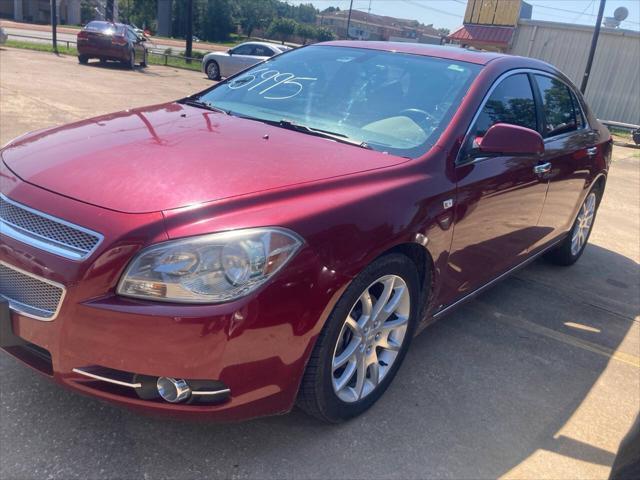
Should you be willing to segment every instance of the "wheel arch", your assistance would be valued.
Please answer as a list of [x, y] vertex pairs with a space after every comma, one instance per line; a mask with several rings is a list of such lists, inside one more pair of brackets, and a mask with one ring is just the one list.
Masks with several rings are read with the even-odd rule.
[[435, 291], [435, 265], [431, 254], [428, 249], [424, 240], [420, 242], [423, 237], [416, 236], [416, 241], [400, 243], [386, 250], [378, 255], [373, 261], [390, 254], [398, 253], [407, 257], [413, 263], [417, 270], [420, 281], [420, 303], [419, 322], [422, 318]]

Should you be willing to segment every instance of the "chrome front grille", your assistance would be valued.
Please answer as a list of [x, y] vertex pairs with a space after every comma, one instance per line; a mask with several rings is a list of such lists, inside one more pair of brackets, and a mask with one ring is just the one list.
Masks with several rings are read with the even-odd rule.
[[65, 293], [65, 288], [61, 285], [29, 273], [0, 261], [0, 295], [8, 300], [12, 309], [25, 315], [36, 319], [50, 321], [56, 317], [62, 303]]
[[3, 234], [46, 251], [75, 260], [80, 260], [89, 256], [97, 247], [103, 238], [100, 234], [32, 209], [11, 200], [5, 196], [0, 194], [0, 230]]

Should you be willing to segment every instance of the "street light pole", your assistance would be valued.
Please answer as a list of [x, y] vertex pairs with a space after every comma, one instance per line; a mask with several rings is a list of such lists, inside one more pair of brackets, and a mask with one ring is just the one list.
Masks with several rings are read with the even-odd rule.
[[57, 9], [56, 0], [51, 0], [50, 3], [51, 15], [52, 37], [52, 44], [54, 53], [58, 54], [57, 43]]
[[580, 89], [581, 93], [585, 93], [587, 85], [591, 70], [596, 48], [599, 36], [606, 0], [600, 0], [600, 4], [598, 14], [591, 45], [586, 67], [584, 75], [582, 81]]
[[350, 34], [349, 32], [351, 20], [352, 10], [353, 4], [353, 0], [351, 0], [349, 9], [347, 25], [347, 30], [346, 34], [347, 40], [350, 39]]

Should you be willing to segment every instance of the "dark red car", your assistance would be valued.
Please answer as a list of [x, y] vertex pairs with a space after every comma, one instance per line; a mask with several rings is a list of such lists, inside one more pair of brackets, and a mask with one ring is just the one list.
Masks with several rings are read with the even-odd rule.
[[571, 265], [582, 255], [605, 187], [612, 146], [609, 133], [596, 119], [573, 84], [551, 65], [530, 59], [425, 45], [366, 42], [331, 42], [293, 50], [243, 72], [203, 92], [172, 103], [134, 109], [28, 134], [3, 147], [2, 155], [0, 265], [2, 292], [9, 305], [1, 316], [4, 349], [67, 387], [104, 399], [150, 411], [232, 420], [287, 412], [296, 404], [325, 421], [338, 422], [370, 408], [391, 383], [416, 332], [502, 277], [544, 253], [560, 265]]
[[77, 36], [78, 61], [82, 64], [87, 64], [90, 59], [97, 58], [103, 63], [108, 60], [120, 62], [129, 68], [133, 69], [137, 63], [146, 67], [147, 55], [144, 38], [139, 36], [131, 26], [124, 24], [101, 21], [93, 21], [86, 24]]

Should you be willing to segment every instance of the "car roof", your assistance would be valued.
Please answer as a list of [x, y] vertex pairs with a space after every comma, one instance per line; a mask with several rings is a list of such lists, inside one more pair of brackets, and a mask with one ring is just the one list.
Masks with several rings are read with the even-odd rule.
[[475, 51], [457, 47], [415, 43], [401, 42], [365, 41], [345, 41], [335, 41], [325, 42], [315, 45], [322, 45], [371, 49], [436, 57], [484, 65], [495, 59], [508, 56], [500, 53]]
[[86, 28], [88, 25], [93, 24], [97, 24], [101, 26], [108, 27], [106, 26], [123, 27], [129, 27], [130, 25], [125, 24], [121, 23], [111, 22], [103, 20], [93, 20], [89, 22], [82, 28]]

